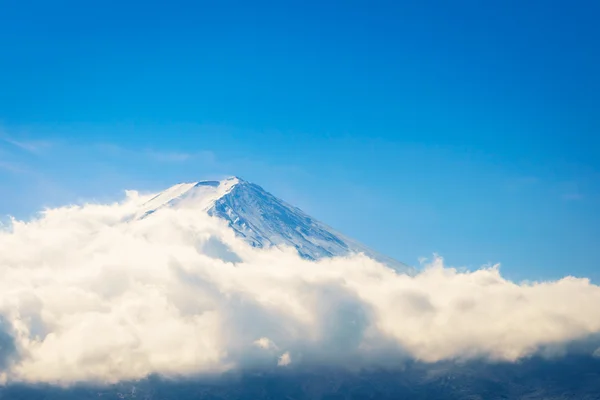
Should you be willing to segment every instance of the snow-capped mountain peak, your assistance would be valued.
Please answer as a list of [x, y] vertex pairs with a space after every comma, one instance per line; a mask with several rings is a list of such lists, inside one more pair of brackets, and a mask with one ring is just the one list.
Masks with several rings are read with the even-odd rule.
[[201, 181], [189, 183], [181, 183], [173, 186], [161, 192], [142, 205], [138, 213], [137, 217], [144, 217], [164, 207], [172, 207], [185, 208], [189, 207], [201, 210], [206, 211], [214, 205], [215, 201], [229, 193], [236, 185], [244, 181], [236, 177], [232, 177], [219, 181]]
[[163, 207], [178, 208], [191, 208], [226, 221], [235, 234], [256, 248], [285, 245], [294, 247], [303, 258], [315, 260], [325, 257], [344, 256], [354, 253], [362, 253], [401, 272], [413, 272], [411, 268], [402, 263], [380, 254], [345, 236], [311, 217], [299, 209], [275, 197], [259, 186], [236, 177], [232, 177], [219, 181], [204, 181], [178, 184], [160, 193], [142, 205], [136, 217], [145, 218]]

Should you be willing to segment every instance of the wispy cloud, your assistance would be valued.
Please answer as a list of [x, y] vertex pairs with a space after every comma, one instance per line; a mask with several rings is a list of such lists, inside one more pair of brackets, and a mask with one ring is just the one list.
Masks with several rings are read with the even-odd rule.
[[95, 145], [95, 147], [102, 152], [113, 156], [132, 157], [136, 158], [138, 157], [148, 159], [152, 161], [163, 163], [183, 163], [198, 160], [202, 160], [211, 163], [215, 163], [216, 157], [214, 153], [208, 150], [204, 150], [193, 152], [186, 152], [170, 150], [140, 149], [132, 149], [109, 143], [103, 143]]
[[563, 200], [570, 201], [578, 201], [583, 199], [585, 197], [580, 193], [576, 192], [572, 192], [570, 193], [566, 193], [562, 195]]
[[28, 172], [26, 168], [21, 163], [16, 161], [9, 151], [0, 146], [0, 172], [4, 172], [15, 173], [15, 174]]
[[179, 152], [169, 152], [150, 150], [145, 151], [145, 155], [154, 160], [160, 162], [174, 162], [176, 163], [185, 162], [193, 158], [195, 156], [191, 153]]
[[525, 189], [533, 186], [539, 183], [540, 179], [534, 176], [524, 176], [520, 177], [517, 177], [509, 180], [506, 184], [506, 189], [512, 191], [516, 191]]
[[534, 176], [523, 176], [510, 179], [504, 183], [506, 190], [513, 192], [519, 192], [529, 190], [536, 188], [540, 190], [550, 191], [554, 197], [566, 201], [578, 201], [583, 200], [585, 196], [580, 187], [579, 182], [573, 181], [554, 182], [543, 180]]
[[206, 162], [213, 163], [216, 161], [216, 156], [213, 152], [205, 150], [193, 152], [164, 151], [159, 151], [150, 149], [144, 151], [143, 154], [147, 157], [157, 162], [172, 163], [184, 163], [184, 162], [201, 160]]
[[0, 169], [6, 171], [13, 173], [23, 173], [27, 172], [27, 170], [21, 166], [15, 163], [6, 161], [0, 160]]
[[36, 174], [35, 170], [31, 166], [31, 157], [36, 158], [48, 149], [54, 145], [50, 140], [33, 140], [18, 138], [11, 134], [8, 134], [4, 128], [0, 127], [0, 170], [13, 174]]
[[45, 140], [18, 140], [11, 137], [5, 134], [0, 133], [0, 140], [12, 146], [24, 151], [31, 153], [38, 154], [52, 147], [52, 142]]
[[564, 182], [558, 185], [558, 190], [561, 192], [560, 197], [565, 201], [579, 201], [584, 199], [584, 195], [580, 188], [579, 182], [570, 181], [572, 182]]

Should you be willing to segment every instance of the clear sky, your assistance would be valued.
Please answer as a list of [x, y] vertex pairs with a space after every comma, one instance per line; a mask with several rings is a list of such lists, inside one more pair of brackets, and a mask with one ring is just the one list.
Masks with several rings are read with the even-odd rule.
[[452, 265], [474, 267], [499, 261], [505, 274], [512, 279], [553, 279], [570, 273], [600, 281], [600, 4], [596, 1], [312, 1], [100, 1], [96, 2], [3, 0], [0, 9], [0, 215], [30, 216], [43, 207], [93, 199], [103, 201], [118, 199], [124, 189], [158, 190], [178, 182], [237, 175], [256, 183], [343, 232], [380, 251], [413, 265], [436, 251]]

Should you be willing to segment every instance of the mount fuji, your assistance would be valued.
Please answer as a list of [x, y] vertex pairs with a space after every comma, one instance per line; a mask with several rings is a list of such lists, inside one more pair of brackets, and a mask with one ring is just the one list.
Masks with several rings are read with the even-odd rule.
[[300, 257], [311, 260], [318, 260], [325, 257], [335, 257], [361, 253], [401, 273], [414, 273], [414, 269], [385, 255], [380, 254], [356, 241], [345, 236], [311, 217], [299, 209], [275, 197], [257, 185], [236, 177], [232, 177], [221, 181], [204, 181], [177, 184], [161, 192], [142, 205], [134, 218], [139, 219], [147, 218], [157, 211], [164, 208], [191, 208], [226, 221], [235, 234], [253, 247], [262, 248], [274, 246], [290, 246], [296, 249]]

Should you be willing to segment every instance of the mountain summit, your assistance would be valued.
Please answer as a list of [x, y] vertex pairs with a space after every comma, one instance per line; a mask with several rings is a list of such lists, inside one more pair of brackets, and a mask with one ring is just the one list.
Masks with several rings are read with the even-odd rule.
[[144, 204], [137, 217], [142, 219], [164, 207], [192, 207], [213, 216], [225, 220], [238, 236], [251, 245], [259, 248], [285, 245], [294, 247], [302, 258], [315, 260], [325, 257], [345, 256], [355, 253], [362, 253], [371, 258], [383, 263], [399, 272], [411, 272], [412, 268], [389, 257], [382, 255], [355, 241], [342, 235], [326, 225], [312, 218], [299, 209], [275, 197], [259, 186], [236, 177], [232, 177], [221, 181], [205, 181], [178, 184], [160, 193]]

